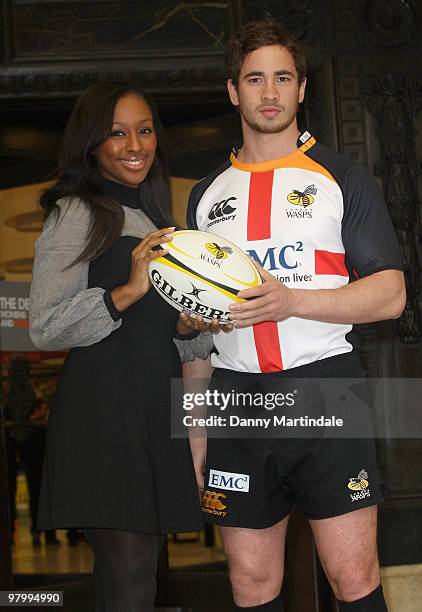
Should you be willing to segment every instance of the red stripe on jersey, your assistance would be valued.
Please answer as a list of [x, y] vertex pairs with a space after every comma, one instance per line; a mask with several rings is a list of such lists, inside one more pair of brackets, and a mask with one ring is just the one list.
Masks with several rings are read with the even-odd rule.
[[273, 372], [283, 370], [283, 365], [280, 347], [280, 343], [277, 324], [276, 322], [265, 322], [253, 325], [253, 331], [259, 366], [262, 372]]
[[348, 277], [349, 273], [345, 264], [345, 253], [337, 253], [319, 250], [315, 250], [315, 273], [323, 275], [339, 275]]
[[[248, 207], [247, 240], [261, 240], [271, 237], [271, 212], [274, 171], [266, 172], [251, 172]], [[253, 333], [259, 366], [262, 372], [281, 371], [283, 367], [277, 323], [273, 322], [264, 322], [253, 326]]]
[[247, 240], [261, 240], [271, 237], [271, 214], [272, 190], [274, 174], [273, 170], [266, 172], [252, 172], [250, 178], [249, 198], [248, 207]]

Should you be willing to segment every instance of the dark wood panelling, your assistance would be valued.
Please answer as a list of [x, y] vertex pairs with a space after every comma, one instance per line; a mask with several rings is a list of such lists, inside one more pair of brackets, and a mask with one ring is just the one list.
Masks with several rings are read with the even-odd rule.
[[29, 99], [75, 96], [94, 82], [105, 79], [133, 80], [141, 83], [153, 93], [182, 96], [188, 93], [223, 92], [225, 80], [223, 60], [224, 47], [231, 30], [233, 19], [233, 6], [227, 2], [205, 2], [198, 0], [179, 2], [160, 0], [153, 3], [143, 0], [83, 0], [66, 2], [54, 0], [35, 2], [24, 0], [4, 0], [2, 29], [4, 60], [0, 65], [0, 101], [24, 96]]

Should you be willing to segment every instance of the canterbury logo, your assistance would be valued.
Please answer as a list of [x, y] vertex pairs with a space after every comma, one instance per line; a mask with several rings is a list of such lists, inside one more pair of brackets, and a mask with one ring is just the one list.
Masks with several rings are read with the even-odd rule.
[[231, 197], [227, 199], [217, 203], [213, 205], [207, 217], [211, 220], [215, 220], [223, 217], [227, 215], [231, 214], [236, 211], [236, 208], [230, 205], [230, 201], [238, 199], [235, 197]]
[[207, 490], [203, 492], [202, 501], [202, 506], [207, 509], [214, 510], [223, 510], [227, 507], [220, 500], [220, 498], [225, 499], [226, 495], [222, 493], [215, 492]]
[[348, 489], [355, 491], [361, 491], [367, 489], [369, 485], [368, 476], [367, 470], [361, 470], [356, 478], [349, 478]]

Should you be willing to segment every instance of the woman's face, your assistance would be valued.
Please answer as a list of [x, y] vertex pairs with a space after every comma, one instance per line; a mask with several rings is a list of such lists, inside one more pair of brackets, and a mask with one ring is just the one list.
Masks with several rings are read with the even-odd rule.
[[114, 110], [113, 123], [109, 137], [94, 153], [101, 173], [104, 178], [117, 182], [129, 187], [136, 187], [144, 181], [150, 169], [154, 159], [157, 143], [154, 129], [152, 112], [147, 103], [138, 95], [130, 93], [119, 99]]

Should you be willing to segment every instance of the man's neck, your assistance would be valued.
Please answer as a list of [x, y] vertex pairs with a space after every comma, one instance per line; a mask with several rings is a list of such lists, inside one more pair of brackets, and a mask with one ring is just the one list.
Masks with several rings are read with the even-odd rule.
[[267, 134], [258, 132], [252, 129], [242, 121], [243, 141], [243, 145], [238, 154], [238, 160], [243, 163], [257, 163], [283, 157], [289, 155], [297, 150], [297, 140], [300, 134], [295, 121], [283, 131], [278, 133]]

